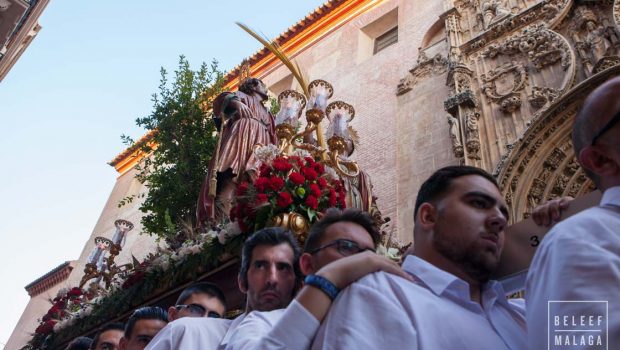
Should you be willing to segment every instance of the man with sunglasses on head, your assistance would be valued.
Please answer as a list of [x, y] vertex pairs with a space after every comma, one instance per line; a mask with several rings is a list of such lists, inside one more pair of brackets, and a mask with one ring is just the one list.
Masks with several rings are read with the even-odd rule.
[[[620, 349], [620, 302], [618, 290], [620, 283], [620, 77], [616, 77], [600, 86], [589, 95], [574, 121], [572, 137], [575, 155], [586, 174], [603, 193], [600, 204], [568, 218], [554, 226], [541, 243], [537, 250], [529, 270], [526, 283], [526, 302], [529, 345], [531, 349], [555, 348], [557, 336], [563, 348], [580, 349], [587, 348]], [[575, 332], [554, 332], [562, 328]]]
[[254, 312], [249, 314], [233, 333], [225, 349], [229, 350], [252, 349], [303, 349], [308, 348], [320, 323], [329, 310], [333, 297], [334, 289], [341, 289], [367, 274], [381, 270], [393, 273], [404, 278], [410, 278], [400, 268], [397, 263], [376, 254], [375, 249], [379, 238], [379, 234], [369, 214], [360, 210], [348, 209], [343, 212], [337, 209], [329, 209], [323, 218], [312, 226], [305, 243], [304, 252], [300, 258], [300, 268], [305, 277], [305, 285], [287, 308], [268, 312]]
[[183, 290], [177, 300], [174, 306], [171, 306], [168, 310], [169, 321], [171, 322], [183, 317], [199, 317], [222, 318], [226, 310], [226, 302], [225, 297], [221, 290], [214, 284], [206, 282], [202, 282], [193, 284]]

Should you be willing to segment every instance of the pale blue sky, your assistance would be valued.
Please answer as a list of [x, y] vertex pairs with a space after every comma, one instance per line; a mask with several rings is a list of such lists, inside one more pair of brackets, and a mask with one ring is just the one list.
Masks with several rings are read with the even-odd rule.
[[44, 27], [0, 85], [0, 120], [3, 132], [0, 142], [0, 192], [2, 200], [0, 204], [0, 299], [4, 303], [0, 318], [0, 348], [6, 343], [29, 298], [23, 287], [61, 263], [78, 257], [98, 218], [118, 175], [107, 163], [124, 149], [119, 137], [123, 132], [137, 138], [144, 133], [134, 125], [135, 118], [148, 115], [151, 109], [150, 95], [157, 90], [160, 66], [174, 72], [180, 54], [186, 55], [195, 70], [202, 62], [217, 58], [224, 70], [229, 70], [260, 48], [260, 44], [235, 25], [234, 21], [240, 21], [274, 38], [325, 1], [324, 0], [200, 1], [101, 1], [51, 0], [38, 22]]

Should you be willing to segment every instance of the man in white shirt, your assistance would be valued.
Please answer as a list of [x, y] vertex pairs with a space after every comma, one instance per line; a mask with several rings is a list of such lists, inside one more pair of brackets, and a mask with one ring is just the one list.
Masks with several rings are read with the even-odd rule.
[[615, 78], [600, 86], [589, 96], [575, 119], [572, 136], [575, 154], [586, 173], [604, 193], [599, 206], [588, 209], [557, 224], [546, 236], [537, 250], [529, 270], [526, 283], [527, 320], [530, 349], [620, 349], [620, 116], [620, 78]]
[[370, 215], [360, 210], [348, 209], [343, 212], [337, 209], [329, 209], [323, 218], [313, 225], [307, 237], [303, 253], [300, 258], [300, 269], [306, 276], [306, 284], [294, 300], [287, 308], [266, 312], [251, 312], [233, 332], [226, 348], [228, 350], [263, 349], [300, 349], [308, 348], [320, 324], [331, 304], [330, 290], [325, 290], [324, 283], [333, 284], [332, 288], [341, 289], [363, 276], [375, 271], [382, 270], [409, 278], [399, 267], [397, 263], [374, 253], [380, 235]]
[[248, 313], [255, 310], [262, 311], [269, 311], [283, 308], [288, 305], [301, 283], [301, 275], [299, 267], [300, 249], [293, 235], [288, 231], [278, 228], [266, 228], [256, 232], [246, 240], [243, 247], [241, 267], [238, 277], [239, 287], [241, 291], [247, 295], [246, 312], [232, 321], [212, 318], [194, 318], [186, 317], [172, 322], [165, 328], [152, 340], [147, 349], [210, 349], [225, 348], [230, 340], [230, 336], [235, 329], [243, 320]]
[[524, 349], [526, 345], [525, 317], [523, 308], [508, 301], [500, 284], [489, 279], [498, 264], [504, 241], [504, 231], [508, 217], [506, 205], [494, 179], [481, 169], [463, 166], [455, 166], [439, 169], [421, 186], [416, 203], [413, 254], [405, 259], [402, 268], [413, 277], [414, 282], [385, 272], [373, 273], [352, 284], [337, 297], [315, 338], [312, 349], [464, 349], [479, 350]]

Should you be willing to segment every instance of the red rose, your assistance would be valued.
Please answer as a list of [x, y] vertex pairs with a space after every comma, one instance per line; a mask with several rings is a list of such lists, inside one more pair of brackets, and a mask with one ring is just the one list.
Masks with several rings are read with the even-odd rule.
[[239, 184], [237, 188], [237, 195], [239, 196], [243, 195], [247, 192], [249, 185], [247, 182], [243, 182]]
[[40, 324], [35, 331], [37, 333], [42, 334], [46, 334], [51, 333], [56, 322], [55, 320], [49, 320], [45, 322]]
[[328, 184], [325, 178], [321, 177], [319, 178], [318, 178], [317, 182], [320, 188], [322, 189], [326, 188]]
[[260, 177], [255, 181], [254, 185], [259, 192], [264, 192], [269, 188], [270, 182], [269, 178], [264, 177]]
[[316, 197], [312, 195], [309, 195], [306, 199], [305, 204], [310, 208], [316, 210], [318, 207], [318, 201]]
[[288, 192], [278, 192], [278, 196], [276, 201], [278, 206], [282, 208], [286, 208], [287, 207], [294, 202], [291, 196]]
[[276, 171], [287, 172], [292, 169], [292, 166], [288, 160], [284, 158], [280, 157], [277, 158], [272, 161], [272, 166]]
[[256, 204], [260, 204], [264, 203], [268, 201], [268, 197], [267, 195], [263, 193], [258, 193], [256, 199]]
[[328, 206], [331, 207], [336, 207], [337, 203], [337, 196], [336, 192], [333, 188], [329, 188], [330, 192], [328, 202]]
[[295, 185], [302, 185], [305, 181], [305, 180], [304, 176], [297, 172], [292, 172], [289, 176], [289, 180]]
[[290, 156], [289, 158], [289, 162], [293, 164], [295, 164], [299, 167], [302, 167], [304, 164], [302, 160], [299, 156]]
[[315, 165], [315, 162], [313, 158], [308, 156], [304, 158], [308, 165], [308, 166], [312, 166], [311, 167]]
[[310, 181], [314, 181], [318, 176], [317, 172], [312, 168], [310, 167], [303, 167], [301, 170], [302, 173], [306, 179]]
[[270, 179], [270, 185], [271, 189], [275, 191], [279, 191], [284, 185], [284, 180], [281, 178], [276, 176], [272, 176]]
[[259, 170], [260, 176], [268, 177], [271, 173], [271, 167], [266, 164], [261, 164], [261, 167], [260, 165]]
[[319, 187], [316, 183], [313, 183], [309, 185], [309, 187], [311, 194], [317, 198], [321, 196], [321, 191]]
[[325, 169], [323, 164], [321, 163], [315, 163], [313, 167], [316, 172], [320, 174], [324, 173]]

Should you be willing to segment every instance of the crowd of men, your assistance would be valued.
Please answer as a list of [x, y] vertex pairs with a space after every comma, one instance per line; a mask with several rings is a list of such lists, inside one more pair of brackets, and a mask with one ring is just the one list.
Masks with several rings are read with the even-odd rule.
[[[452, 166], [439, 169], [422, 184], [415, 203], [414, 245], [400, 265], [375, 253], [379, 235], [368, 213], [352, 210], [330, 210], [312, 226], [302, 251], [290, 232], [279, 228], [265, 228], [254, 233], [244, 244], [238, 280], [239, 288], [247, 297], [245, 312], [233, 320], [223, 318], [226, 302], [221, 292], [213, 285], [199, 284], [186, 289], [168, 312], [156, 307], [146, 307], [136, 310], [125, 325], [112, 324], [101, 330], [93, 340], [90, 349], [425, 349], [620, 349], [620, 98], [620, 77], [604, 83], [590, 95], [574, 121], [573, 142], [578, 161], [603, 194], [600, 204], [555, 224], [538, 247], [527, 276], [524, 299], [509, 299], [500, 282], [490, 279], [499, 263], [504, 243], [509, 210], [494, 178], [482, 169], [466, 166]], [[591, 318], [598, 310], [597, 302], [604, 306], [605, 323], [598, 333], [589, 333], [601, 318]], [[555, 201], [541, 211], [554, 220], [562, 205]], [[554, 324], [560, 332], [574, 332], [571, 337], [553, 334]]]

